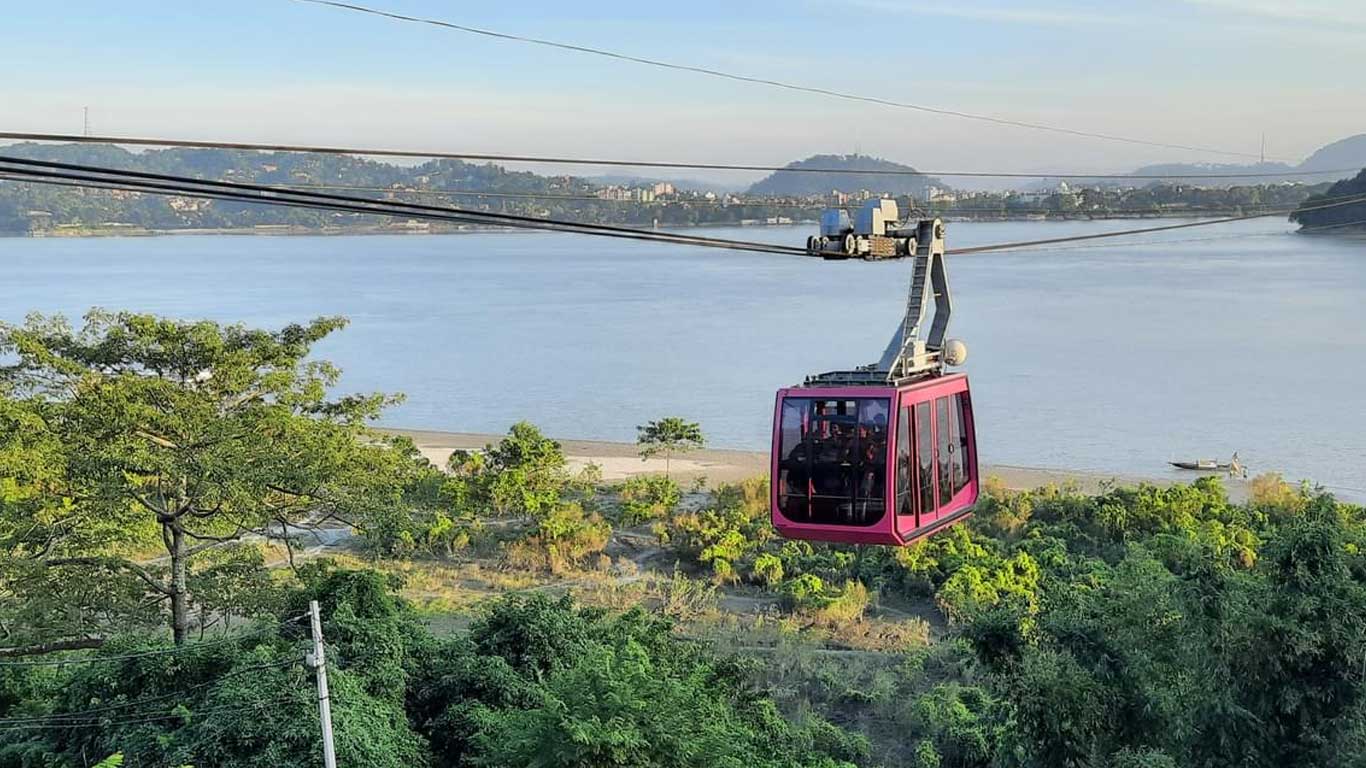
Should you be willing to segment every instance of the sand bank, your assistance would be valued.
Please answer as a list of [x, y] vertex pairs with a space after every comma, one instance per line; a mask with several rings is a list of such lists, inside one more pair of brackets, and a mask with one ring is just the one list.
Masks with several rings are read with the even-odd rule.
[[[1025, 490], [1050, 485], [1073, 484], [1084, 492], [1095, 493], [1110, 485], [1134, 485], [1145, 482], [1161, 485], [1192, 481], [1201, 475], [1194, 472], [1168, 476], [1145, 476], [1007, 465], [987, 465], [982, 468], [982, 476], [998, 478], [1008, 489]], [[710, 484], [733, 482], [768, 472], [768, 453], [720, 449], [702, 449], [671, 460], [670, 473], [684, 483], [704, 475]], [[616, 482], [634, 475], [664, 473], [665, 461], [659, 458], [641, 461], [634, 444], [605, 441], [558, 439], [573, 469], [581, 468], [591, 462], [601, 468], [604, 480]], [[426, 458], [442, 466], [453, 451], [478, 449], [502, 439], [500, 435], [403, 429], [385, 429], [381, 431], [411, 437]], [[1231, 500], [1240, 501], [1247, 499], [1248, 483], [1242, 480], [1225, 478]]]

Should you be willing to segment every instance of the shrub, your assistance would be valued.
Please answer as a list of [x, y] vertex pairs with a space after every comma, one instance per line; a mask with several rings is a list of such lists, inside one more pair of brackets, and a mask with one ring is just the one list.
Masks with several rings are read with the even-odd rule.
[[951, 621], [965, 622], [987, 609], [1007, 601], [1031, 611], [1037, 606], [1040, 575], [1039, 566], [1027, 552], [1020, 552], [1006, 560], [987, 560], [981, 564], [965, 565], [955, 571], [943, 584], [936, 595], [936, 603]]
[[805, 610], [822, 607], [824, 603], [825, 587], [823, 581], [817, 576], [809, 573], [800, 575], [783, 584], [783, 598], [784, 606], [790, 610]]
[[714, 613], [719, 607], [719, 597], [716, 586], [703, 581], [691, 579], [676, 570], [669, 580], [660, 583], [658, 587], [661, 613], [682, 621], [687, 621]]
[[995, 715], [998, 704], [988, 692], [975, 686], [965, 686], [954, 683], [939, 684], [919, 698], [912, 707], [911, 718], [916, 731], [925, 734], [946, 768], [985, 768], [991, 764], [1000, 736], [1001, 725]]
[[618, 497], [621, 508], [621, 523], [628, 526], [636, 525], [651, 520], [665, 518], [675, 510], [682, 497], [681, 490], [677, 482], [665, 476], [638, 475], [630, 478], [621, 485], [618, 491]]
[[481, 454], [456, 450], [446, 464], [453, 477], [443, 489], [443, 494], [457, 510], [471, 509], [478, 514], [490, 510], [497, 514], [541, 516], [549, 513], [558, 506], [572, 482], [565, 458], [558, 442], [545, 437], [535, 426], [527, 422], [519, 422], [511, 428], [508, 435], [495, 445], [487, 445]]
[[572, 569], [589, 556], [602, 552], [611, 536], [611, 526], [596, 513], [586, 513], [580, 504], [561, 504], [544, 517], [527, 537], [507, 546], [507, 560], [513, 566], [548, 570], [554, 573], [559, 573]]
[[718, 581], [736, 581], [745, 560], [755, 554], [773, 535], [768, 518], [768, 477], [758, 477], [733, 485], [721, 486], [713, 492], [709, 503], [699, 511], [674, 515], [655, 529], [662, 543], [687, 560], [710, 567]]
[[1305, 496], [1285, 481], [1279, 473], [1266, 473], [1257, 476], [1250, 482], [1250, 500], [1252, 505], [1280, 513], [1284, 516], [1302, 513], [1306, 506]]
[[823, 605], [813, 612], [813, 618], [822, 623], [836, 625], [857, 621], [863, 617], [869, 603], [869, 590], [862, 582], [850, 580], [845, 582], [837, 594], [825, 596]]
[[753, 574], [757, 579], [770, 588], [776, 587], [783, 580], [784, 568], [782, 560], [779, 556], [769, 553], [764, 553], [757, 556], [753, 565]]

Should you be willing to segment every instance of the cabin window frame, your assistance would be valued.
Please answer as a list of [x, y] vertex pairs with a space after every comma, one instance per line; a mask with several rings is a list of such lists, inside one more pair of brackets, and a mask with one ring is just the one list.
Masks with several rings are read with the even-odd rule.
[[[779, 510], [790, 520], [797, 523], [855, 528], [872, 527], [884, 521], [893, 503], [887, 492], [888, 451], [893, 398], [888, 397], [812, 396], [784, 397], [780, 413], [779, 436], [779, 486], [776, 490]], [[852, 405], [852, 432], [843, 443], [835, 444], [833, 434], [815, 435], [816, 403], [836, 404], [832, 414], [828, 405], [822, 408], [821, 432], [849, 417]], [[874, 443], [872, 458], [865, 458], [865, 449], [870, 448], [862, 433], [873, 426], [879, 410], [883, 418], [880, 452]], [[788, 485], [793, 472], [804, 474], [804, 492], [794, 492]], [[817, 485], [839, 483], [841, 494], [817, 493]], [[832, 449], [830, 461], [817, 462], [816, 452], [824, 453]], [[794, 425], [799, 442], [791, 445]]]

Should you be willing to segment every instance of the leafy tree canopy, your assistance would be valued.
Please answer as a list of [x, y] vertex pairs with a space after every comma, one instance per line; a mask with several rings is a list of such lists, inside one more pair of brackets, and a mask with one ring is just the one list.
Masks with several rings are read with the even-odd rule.
[[313, 345], [346, 324], [338, 317], [271, 331], [95, 310], [77, 331], [59, 317], [32, 316], [24, 326], [0, 326], [0, 358], [14, 361], [0, 370], [0, 477], [0, 549], [0, 614], [35, 631], [34, 642], [97, 643], [103, 627], [168, 623], [178, 643], [188, 638], [197, 594], [207, 609], [250, 613], [263, 585], [259, 556], [233, 546], [249, 539], [285, 539], [324, 525], [365, 527], [404, 510], [406, 490], [426, 469], [410, 443], [376, 438], [365, 425], [395, 399], [382, 395], [327, 396], [339, 373], [333, 365], [308, 358]]

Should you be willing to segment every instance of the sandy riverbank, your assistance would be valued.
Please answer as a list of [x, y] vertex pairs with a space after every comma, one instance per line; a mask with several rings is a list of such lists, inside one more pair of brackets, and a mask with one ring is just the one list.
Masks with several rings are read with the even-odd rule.
[[[1006, 465], [987, 465], [982, 468], [982, 476], [998, 478], [1009, 490], [1025, 490], [1051, 485], [1073, 484], [1086, 493], [1097, 493], [1109, 484], [1134, 485], [1145, 482], [1163, 485], [1192, 480], [1201, 475], [1194, 473], [1176, 478], [1127, 475]], [[670, 473], [684, 483], [704, 475], [710, 484], [733, 482], [768, 472], [768, 453], [719, 449], [705, 449], [671, 460]], [[640, 460], [635, 444], [603, 441], [559, 439], [572, 468], [580, 468], [591, 462], [600, 467], [605, 481], [619, 481], [638, 474], [662, 473], [666, 467], [663, 459]], [[411, 437], [426, 458], [442, 466], [454, 450], [478, 449], [502, 439], [500, 435], [403, 429], [383, 429], [389, 433]], [[1249, 484], [1244, 480], [1225, 478], [1225, 485], [1232, 500], [1241, 501], [1247, 499]]]

